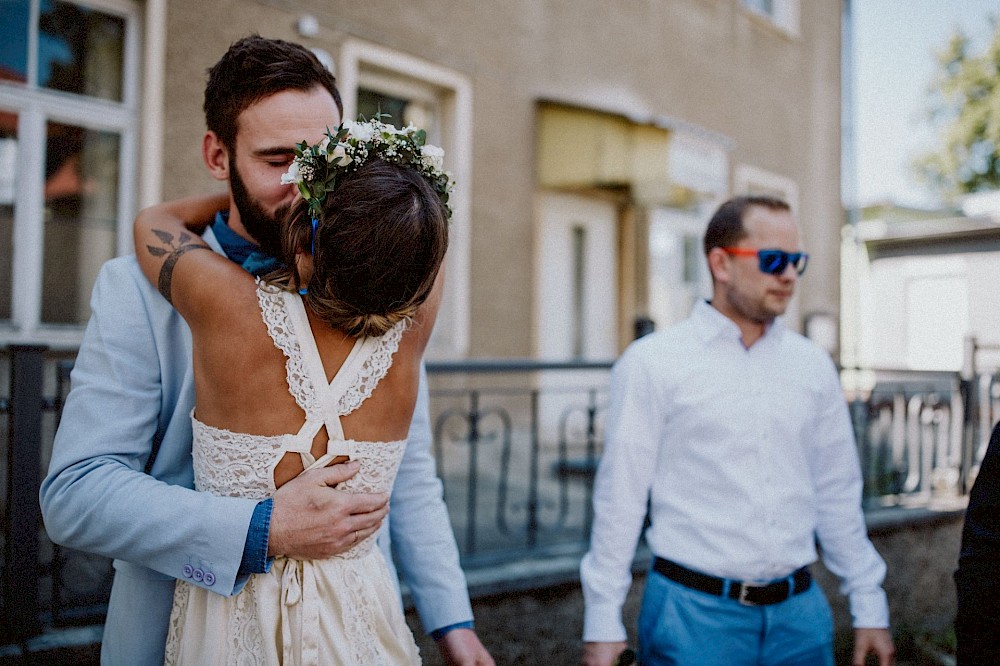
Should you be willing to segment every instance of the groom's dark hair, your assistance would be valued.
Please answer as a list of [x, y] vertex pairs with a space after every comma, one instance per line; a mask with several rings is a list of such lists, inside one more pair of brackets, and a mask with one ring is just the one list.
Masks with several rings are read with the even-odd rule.
[[287, 90], [308, 91], [319, 85], [331, 94], [341, 115], [343, 111], [342, 101], [333, 75], [310, 50], [301, 45], [278, 39], [270, 39], [254, 34], [235, 42], [215, 65], [208, 70], [209, 77], [205, 89], [204, 106], [207, 128], [216, 134], [230, 153], [234, 152], [240, 114], [250, 106], [269, 96]]

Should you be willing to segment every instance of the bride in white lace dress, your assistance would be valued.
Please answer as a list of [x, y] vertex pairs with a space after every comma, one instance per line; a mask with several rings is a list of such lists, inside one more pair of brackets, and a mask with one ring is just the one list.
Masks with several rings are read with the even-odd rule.
[[[421, 359], [436, 316], [443, 271], [439, 271], [447, 245], [447, 174], [440, 170], [439, 151], [422, 147], [423, 133], [368, 122], [356, 136], [338, 128], [321, 145], [304, 147], [287, 175], [308, 198], [294, 204], [285, 227], [287, 268], [257, 282], [237, 265], [210, 250], [200, 238], [184, 229], [209, 216], [207, 199], [160, 205], [141, 214], [135, 228], [137, 254], [144, 272], [184, 317], [192, 329], [196, 395], [193, 450], [196, 488], [222, 496], [267, 498], [284, 482], [310, 469], [348, 460], [360, 463], [360, 472], [337, 488], [359, 492], [389, 492], [401, 460], [416, 398]], [[165, 655], [167, 664], [415, 664], [421, 661], [381, 551], [371, 534], [334, 558], [306, 561], [275, 557], [269, 573], [253, 576], [239, 594], [228, 598], [178, 580]]]

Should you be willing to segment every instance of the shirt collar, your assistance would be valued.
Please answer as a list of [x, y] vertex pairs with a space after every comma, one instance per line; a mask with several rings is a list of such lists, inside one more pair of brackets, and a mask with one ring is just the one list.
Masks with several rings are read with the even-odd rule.
[[229, 259], [238, 264], [242, 264], [257, 247], [254, 243], [244, 238], [231, 229], [228, 224], [229, 211], [218, 211], [211, 228], [224, 253]]
[[[737, 324], [711, 305], [709, 300], [698, 300], [695, 304], [691, 317], [694, 321], [697, 333], [706, 344], [714, 338], [722, 337], [734, 340], [742, 345], [742, 332]], [[763, 335], [754, 346], [765, 340], [777, 339], [785, 327], [780, 316], [767, 326]]]

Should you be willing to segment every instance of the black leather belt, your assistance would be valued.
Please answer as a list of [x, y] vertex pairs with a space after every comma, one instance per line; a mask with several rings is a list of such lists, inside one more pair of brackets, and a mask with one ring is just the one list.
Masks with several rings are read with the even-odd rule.
[[811, 585], [811, 576], [809, 570], [805, 567], [798, 569], [788, 578], [765, 585], [756, 585], [717, 577], [691, 570], [676, 563], [656, 556], [653, 565], [654, 570], [669, 579], [693, 589], [718, 596], [726, 596], [742, 604], [751, 606], [776, 604], [786, 600], [790, 597], [808, 590]]

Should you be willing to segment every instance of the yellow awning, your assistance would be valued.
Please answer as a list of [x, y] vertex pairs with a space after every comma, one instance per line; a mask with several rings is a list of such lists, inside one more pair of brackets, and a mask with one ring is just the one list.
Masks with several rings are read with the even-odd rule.
[[559, 189], [606, 188], [629, 187], [637, 199], [667, 203], [676, 198], [668, 176], [670, 131], [659, 127], [637, 124], [622, 116], [544, 102], [538, 109], [537, 175], [539, 186]]

